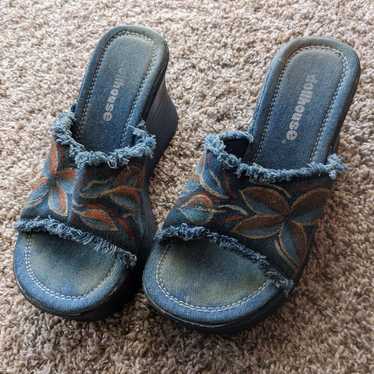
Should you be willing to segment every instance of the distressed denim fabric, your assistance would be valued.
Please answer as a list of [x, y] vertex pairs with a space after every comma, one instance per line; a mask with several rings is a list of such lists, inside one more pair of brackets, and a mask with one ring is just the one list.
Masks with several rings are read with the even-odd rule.
[[[321, 215], [332, 185], [329, 173], [335, 177], [335, 173], [343, 170], [342, 165], [335, 156], [329, 158], [335, 162], [324, 164], [313, 164], [301, 170], [295, 170], [293, 177], [290, 170], [285, 171], [277, 170], [271, 176], [271, 170], [261, 169], [263, 176], [254, 174], [245, 175], [238, 165], [224, 163], [224, 150], [217, 154], [215, 146], [219, 145], [226, 149], [227, 142], [237, 141], [224, 136], [210, 137], [206, 144], [206, 149], [193, 177], [187, 184], [167, 218], [159, 235], [162, 238], [173, 237], [171, 227], [196, 227], [202, 226], [213, 232], [234, 238], [246, 247], [266, 257], [274, 267], [291, 279], [295, 277], [305, 263], [310, 242], [316, 224]], [[231, 159], [237, 155], [226, 153]], [[184, 239], [188, 240], [188, 232]], [[304, 176], [298, 177], [298, 173]]]
[[[60, 116], [53, 128], [54, 136], [49, 155], [42, 172], [27, 200], [17, 225], [18, 230], [25, 234], [20, 236], [16, 251], [15, 266], [20, 282], [25, 281], [29, 290], [33, 287], [34, 299], [42, 298], [45, 293], [50, 294], [49, 308], [63, 311], [71, 306], [65, 300], [74, 300], [76, 305], [81, 309], [90, 304], [90, 296], [98, 299], [128, 273], [138, 262], [143, 263], [148, 254], [155, 228], [149, 198], [145, 188], [147, 158], [149, 160], [156, 142], [144, 129], [136, 128], [134, 145], [107, 155], [101, 152], [88, 152], [71, 137], [70, 127], [74, 124], [74, 114], [70, 112]], [[106, 280], [104, 287], [94, 289], [93, 284], [102, 284], [102, 280]], [[28, 281], [31, 273], [36, 285]], [[61, 273], [55, 270], [60, 267]], [[81, 147], [78, 151], [73, 147]]]
[[[162, 228], [157, 235], [158, 241], [147, 264], [144, 279], [145, 291], [155, 299], [162, 298], [163, 305], [184, 318], [193, 318], [200, 321], [211, 322], [240, 317], [250, 309], [263, 305], [270, 299], [288, 293], [299, 276], [305, 263], [317, 221], [321, 215], [332, 185], [332, 179], [343, 170], [343, 165], [334, 154], [326, 164], [312, 163], [301, 169], [287, 170], [276, 170], [266, 169], [256, 164], [242, 164], [243, 142], [249, 146], [252, 139], [248, 134], [237, 132], [208, 137], [205, 144], [205, 152], [194, 173], [177, 200], [175, 207], [169, 213]], [[193, 279], [201, 279], [197, 285]]]
[[328, 38], [302, 38], [293, 40], [281, 47], [272, 61], [259, 96], [250, 133], [233, 132], [208, 136], [205, 142], [205, 151], [195, 173], [182, 192], [157, 236], [158, 240], [145, 269], [144, 289], [153, 305], [166, 314], [190, 326], [201, 326], [205, 329], [220, 329], [223, 325], [240, 327], [244, 322], [250, 324], [276, 308], [297, 282], [307, 261], [316, 224], [322, 213], [335, 178], [344, 168], [339, 158], [335, 154], [339, 131], [357, 86], [360, 69], [357, 54], [347, 45]]
[[[45, 231], [82, 243], [95, 242], [97, 251], [116, 253], [123, 258], [124, 264], [131, 267], [135, 265], [138, 245], [151, 230], [145, 226], [149, 223], [144, 218], [144, 209], [149, 209], [149, 203], [144, 192], [146, 157], [151, 155], [156, 141], [144, 131], [138, 128], [134, 146], [121, 149], [108, 155], [98, 152], [89, 152], [72, 138], [70, 130], [74, 122], [74, 113], [64, 113], [54, 124], [54, 136], [48, 160], [44, 167], [42, 175], [36, 183], [27, 201], [18, 224], [19, 231]], [[75, 150], [74, 146], [82, 149]], [[74, 162], [71, 156], [75, 156]]]
[[[155, 223], [148, 193], [149, 178], [176, 130], [177, 118], [175, 108], [168, 95], [164, 81], [168, 58], [168, 50], [165, 40], [152, 30], [136, 26], [122, 26], [109, 30], [98, 43], [88, 64], [78, 97], [70, 112], [61, 114], [54, 123], [52, 144], [48, 158], [41, 175], [27, 201], [17, 225], [19, 233], [14, 256], [14, 269], [21, 290], [30, 301], [44, 310], [72, 318], [88, 313], [96, 319], [108, 314], [113, 300], [119, 305], [136, 290], [144, 263], [149, 254], [155, 231]], [[100, 306], [100, 313], [94, 314]]]

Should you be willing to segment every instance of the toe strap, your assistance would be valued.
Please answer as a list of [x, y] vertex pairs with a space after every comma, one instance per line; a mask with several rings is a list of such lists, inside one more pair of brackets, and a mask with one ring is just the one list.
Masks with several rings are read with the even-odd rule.
[[326, 164], [311, 164], [299, 169], [281, 170], [267, 169], [252, 163], [243, 163], [238, 154], [239, 150], [246, 150], [252, 138], [247, 134], [238, 132], [208, 137], [203, 155], [193, 175], [180, 195], [174, 207], [169, 213], [164, 224], [164, 229], [171, 226], [181, 228], [183, 223], [196, 227], [202, 227], [219, 234], [219, 238], [235, 238], [236, 247], [247, 248], [263, 256], [277, 269], [289, 279], [298, 279], [307, 260], [314, 231], [330, 193], [335, 175], [343, 170], [343, 166], [336, 156], [331, 155]]
[[91, 244], [97, 252], [114, 254], [120, 258], [126, 267], [131, 268], [135, 266], [137, 261], [136, 255], [119, 247], [112, 243], [91, 233], [82, 231], [82, 230], [69, 226], [51, 217], [43, 218], [36, 217], [32, 219], [22, 219], [18, 221], [16, 226], [19, 231], [28, 233], [33, 232], [47, 232], [53, 235], [55, 235], [63, 239], [70, 240], [86, 245]]
[[25, 204], [18, 227], [22, 231], [44, 231], [64, 238], [82, 243], [93, 243], [97, 251], [117, 253], [132, 267], [136, 261], [136, 254], [140, 253], [140, 244], [147, 240], [153, 230], [149, 221], [145, 219], [148, 206], [148, 198], [145, 187], [146, 182], [146, 166], [155, 145], [155, 139], [145, 130], [143, 120], [133, 131], [133, 140], [131, 145], [107, 153], [89, 150], [75, 139], [72, 132], [72, 127], [75, 123], [74, 113], [70, 112], [60, 115], [53, 125], [53, 137], [50, 151], [41, 174]]
[[175, 226], [169, 226], [159, 231], [156, 236], [157, 240], [163, 242], [168, 240], [179, 239], [186, 241], [201, 239], [205, 239], [215, 243], [224, 250], [228, 250], [233, 251], [247, 258], [254, 263], [258, 265], [268, 279], [278, 288], [282, 289], [287, 294], [292, 290], [294, 283], [292, 280], [287, 278], [272, 266], [266, 258], [266, 257], [256, 252], [242, 244], [235, 238], [211, 231], [207, 227], [189, 225], [185, 223]]

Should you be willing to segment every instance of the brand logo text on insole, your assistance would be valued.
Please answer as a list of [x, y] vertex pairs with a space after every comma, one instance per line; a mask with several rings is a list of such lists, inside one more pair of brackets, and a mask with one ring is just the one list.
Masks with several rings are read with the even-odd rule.
[[112, 113], [114, 109], [116, 99], [118, 98], [120, 88], [125, 85], [125, 70], [122, 66], [118, 71], [117, 75], [115, 77], [110, 94], [106, 102], [105, 109], [105, 111], [103, 115], [103, 120], [109, 123], [112, 119]]
[[305, 109], [306, 105], [311, 102], [313, 96], [313, 92], [314, 86], [317, 82], [317, 80], [314, 74], [308, 74], [299, 97], [290, 121], [286, 135], [287, 140], [292, 141], [296, 139], [298, 135], [297, 131], [300, 125], [300, 122], [303, 116]]

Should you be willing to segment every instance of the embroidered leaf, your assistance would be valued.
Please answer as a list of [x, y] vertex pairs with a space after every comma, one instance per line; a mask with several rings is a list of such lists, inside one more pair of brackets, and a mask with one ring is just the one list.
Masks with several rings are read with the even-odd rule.
[[278, 192], [273, 189], [265, 187], [248, 187], [240, 191], [244, 201], [251, 210], [256, 213], [266, 215], [270, 214], [281, 215], [287, 215], [289, 211], [289, 207], [288, 203], [284, 197]]
[[44, 197], [39, 197], [41, 198], [29, 199], [27, 200], [25, 204], [25, 209], [30, 209], [35, 207], [42, 203], [44, 201]]
[[48, 184], [48, 178], [44, 176], [41, 176], [37, 181], [32, 184], [32, 189], [36, 191], [44, 187]]
[[93, 229], [101, 231], [118, 231], [117, 227], [108, 213], [101, 209], [90, 209], [78, 212], [82, 221], [88, 226]]
[[247, 216], [248, 214], [248, 212], [243, 208], [237, 205], [228, 204], [218, 205], [217, 209], [221, 209], [226, 213], [234, 212], [239, 213], [242, 215]]
[[[285, 188], [278, 185], [271, 184], [271, 189], [274, 189], [288, 198], [292, 198], [291, 197], [292, 194]], [[288, 187], [289, 189], [289, 186]]]
[[200, 181], [201, 186], [208, 192], [212, 195], [222, 199], [227, 199], [227, 197], [219, 179], [214, 173], [207, 165], [206, 153], [205, 153], [202, 160], [197, 169]]
[[235, 199], [237, 198], [237, 190], [235, 187], [235, 181], [233, 184], [232, 180], [233, 176], [225, 171], [223, 171], [222, 184], [226, 194], [228, 196]]
[[329, 189], [322, 188], [318, 188], [311, 191], [307, 192], [298, 198], [294, 203], [291, 208], [291, 214], [290, 216], [292, 220], [304, 225], [311, 225], [315, 224], [320, 217], [324, 206], [330, 193]]
[[129, 166], [131, 167], [124, 168], [116, 178], [116, 180], [115, 184], [118, 185], [124, 185], [130, 187], [136, 188], [137, 189], [141, 189], [143, 186], [144, 180], [145, 168], [140, 168], [136, 166]]
[[239, 206], [231, 204], [225, 204], [217, 206], [216, 211], [218, 213], [220, 213], [224, 224], [234, 224], [242, 220], [247, 216], [248, 216], [248, 212], [243, 208]]
[[207, 223], [213, 216], [214, 212], [213, 208], [213, 204], [209, 197], [203, 194], [199, 194], [198, 195], [194, 195], [191, 199], [181, 206], [180, 210], [183, 215], [191, 222], [197, 225]]
[[62, 163], [62, 153], [61, 155], [62, 150], [59, 147], [55, 142], [52, 142], [49, 156], [48, 169], [50, 175], [54, 175], [57, 173], [59, 165], [60, 164]]
[[183, 190], [179, 196], [179, 198], [182, 198], [188, 196], [189, 194], [197, 192], [199, 190], [200, 186], [199, 182], [198, 182], [196, 177], [195, 177], [196, 179], [193, 178], [188, 181], [187, 182], [185, 185]]
[[72, 201], [73, 211], [77, 211], [79, 209], [83, 208], [84, 206], [88, 207], [89, 204], [87, 204], [83, 205], [83, 204], [79, 202], [73, 197]]
[[135, 235], [128, 221], [128, 217], [130, 217], [125, 215], [121, 217], [116, 218], [118, 219], [117, 220], [122, 229], [122, 232], [125, 233], [127, 238], [132, 239], [136, 236]]
[[240, 222], [233, 228], [232, 232], [250, 239], [257, 239], [268, 238], [274, 235], [279, 232], [283, 217], [279, 215], [256, 215], [258, 216], [253, 216]]
[[307, 252], [307, 239], [305, 231], [302, 225], [292, 221], [288, 221], [282, 226], [279, 237], [279, 243], [284, 253], [288, 255], [293, 262], [298, 266], [302, 264], [306, 256]]
[[91, 199], [96, 198], [102, 195], [102, 193], [111, 188], [113, 182], [113, 178], [110, 178], [106, 180], [93, 180], [89, 182], [86, 186], [82, 187], [80, 194], [81, 197]]
[[84, 208], [87, 209], [91, 210], [92, 209], [106, 210], [106, 207], [102, 204], [96, 202], [92, 203], [92, 202], [81, 204], [77, 204], [75, 201], [75, 208], [82, 209]]
[[110, 190], [108, 190], [102, 193], [102, 196], [107, 196], [118, 205], [128, 210], [133, 211], [137, 210], [139, 206], [140, 202], [140, 194], [138, 190], [130, 187], [123, 186], [119, 186]]
[[242, 220], [243, 218], [243, 216], [239, 214], [232, 214], [234, 215], [230, 215], [226, 217], [225, 218], [224, 223], [230, 223], [234, 222], [234, 223]]
[[31, 208], [35, 207], [43, 202], [43, 201], [47, 195], [49, 190], [48, 184], [48, 180], [46, 177], [42, 176], [33, 184], [33, 190], [29, 196], [26, 202], [25, 208]]
[[57, 173], [56, 178], [59, 184], [65, 191], [65, 192], [70, 193], [72, 192], [74, 187], [73, 183], [75, 176], [75, 170], [72, 168], [66, 168]]
[[26, 202], [25, 208], [31, 208], [35, 207], [43, 202], [49, 191], [48, 185], [47, 182], [43, 182], [45, 183], [39, 185], [38, 188], [31, 192]]
[[63, 217], [67, 216], [68, 208], [68, 202], [67, 195], [63, 188], [62, 188], [57, 184], [55, 185], [51, 185], [49, 190], [48, 199], [48, 205], [50, 210], [51, 210], [58, 215], [63, 216]]
[[290, 255], [280, 242], [279, 237], [274, 240], [274, 245], [276, 249], [276, 250], [283, 260], [289, 265], [294, 272], [296, 272], [298, 267], [296, 262], [295, 261]]

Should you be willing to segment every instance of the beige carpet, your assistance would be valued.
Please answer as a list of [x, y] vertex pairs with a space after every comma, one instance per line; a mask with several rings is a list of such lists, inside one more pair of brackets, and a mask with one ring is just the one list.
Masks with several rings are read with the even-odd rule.
[[[256, 0], [215, 1], [199, 0], [141, 1], [0, 0], [0, 121], [1, 125], [0, 192], [1, 257], [0, 300], [0, 373], [337, 373], [374, 373], [374, 296], [373, 292], [374, 260], [374, 0]], [[119, 315], [99, 323], [75, 323], [41, 313], [24, 300], [17, 290], [12, 271], [12, 254], [15, 238], [14, 223], [44, 157], [49, 143], [47, 131], [57, 113], [68, 108], [77, 94], [81, 77], [90, 52], [103, 31], [124, 22], [147, 25], [163, 33], [170, 46], [171, 58], [167, 79], [171, 94], [177, 105], [180, 118], [179, 130], [161, 162], [152, 184], [153, 199], [158, 221], [162, 221], [200, 153], [203, 138], [207, 133], [245, 127], [253, 111], [257, 94], [269, 61], [279, 45], [293, 37], [304, 35], [333, 36], [351, 44], [360, 54], [363, 71], [358, 91], [343, 128], [340, 151], [350, 166], [350, 171], [340, 179], [317, 235], [317, 243], [299, 288], [291, 300], [274, 316], [252, 329], [230, 338], [208, 336], [180, 328], [149, 310], [142, 292]]]

